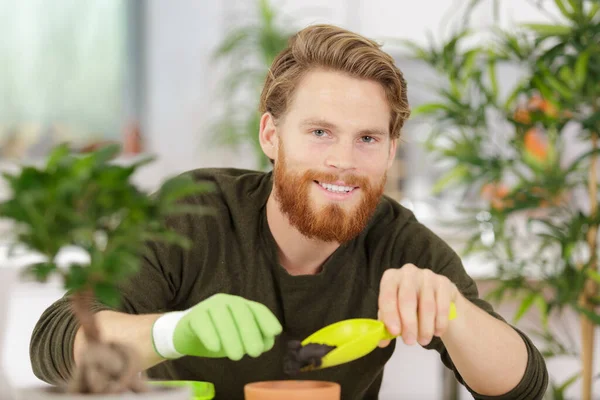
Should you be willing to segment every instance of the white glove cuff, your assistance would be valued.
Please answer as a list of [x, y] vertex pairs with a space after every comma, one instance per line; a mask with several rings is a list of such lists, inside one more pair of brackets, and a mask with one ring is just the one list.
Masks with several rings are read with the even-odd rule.
[[160, 356], [166, 359], [175, 359], [183, 357], [185, 355], [180, 353], [176, 350], [173, 340], [175, 328], [181, 319], [186, 313], [185, 311], [178, 311], [176, 312], [169, 312], [159, 317], [154, 323], [152, 327], [152, 339], [155, 351]]

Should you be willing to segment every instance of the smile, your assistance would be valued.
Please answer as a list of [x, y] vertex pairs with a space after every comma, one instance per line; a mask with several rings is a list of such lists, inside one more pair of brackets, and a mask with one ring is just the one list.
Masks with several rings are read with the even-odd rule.
[[348, 186], [338, 185], [327, 183], [323, 183], [316, 181], [314, 181], [318, 184], [323, 188], [333, 193], [349, 193], [358, 187], [351, 186]]

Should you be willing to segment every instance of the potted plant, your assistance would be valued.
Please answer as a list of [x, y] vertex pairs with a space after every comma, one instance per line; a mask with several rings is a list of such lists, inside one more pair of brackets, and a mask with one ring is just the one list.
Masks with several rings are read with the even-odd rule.
[[[552, 4], [557, 10], [547, 10], [541, 2], [536, 3], [544, 15], [556, 18], [553, 23], [532, 23], [519, 26], [509, 32], [495, 29], [490, 42], [479, 46], [466, 46], [464, 39], [475, 33], [460, 29], [451, 39], [439, 45], [424, 46], [408, 43], [417, 58], [436, 71], [444, 83], [435, 90], [436, 101], [418, 106], [413, 115], [420, 115], [434, 126], [426, 146], [448, 170], [435, 185], [438, 193], [455, 193], [461, 205], [461, 221], [450, 221], [470, 236], [463, 253], [483, 255], [496, 266], [495, 286], [488, 298], [498, 302], [510, 295], [521, 301], [513, 321], [517, 322], [534, 307], [539, 315], [539, 328], [531, 331], [543, 344], [546, 359], [557, 356], [578, 358], [582, 369], [561, 382], [550, 382], [548, 396], [556, 400], [563, 399], [573, 383], [580, 381], [581, 389], [577, 399], [590, 400], [592, 395], [594, 355], [594, 333], [600, 322], [598, 284], [600, 280], [598, 260], [598, 166], [600, 123], [600, 2], [584, 0], [555, 0]], [[567, 317], [569, 313], [579, 319], [580, 346], [576, 346]], [[498, 75], [509, 68], [513, 71], [500, 80]], [[510, 79], [520, 75], [521, 79], [511, 85]]]
[[[190, 245], [187, 239], [166, 228], [165, 218], [178, 213], [206, 213], [207, 210], [178, 203], [183, 197], [210, 189], [209, 184], [195, 182], [187, 175], [181, 175], [164, 181], [154, 195], [148, 195], [136, 187], [130, 180], [138, 168], [153, 160], [149, 157], [127, 164], [117, 163], [115, 159], [121, 150], [119, 145], [108, 145], [83, 155], [72, 152], [66, 144], [55, 147], [42, 167], [24, 166], [16, 173], [4, 174], [11, 195], [0, 204], [0, 217], [14, 222], [14, 244], [41, 257], [39, 261], [22, 269], [22, 275], [43, 283], [52, 277], [59, 278], [70, 295], [74, 312], [86, 337], [87, 346], [70, 382], [62, 387], [24, 389], [20, 396], [29, 400], [47, 398], [80, 399], [94, 393], [102, 393], [105, 398], [189, 399], [189, 388], [179, 388], [168, 385], [148, 385], [137, 369], [137, 355], [130, 349], [118, 343], [106, 343], [99, 337], [99, 330], [90, 305], [97, 301], [115, 307], [119, 305], [119, 284], [136, 272], [147, 241], [167, 241], [182, 246]], [[68, 248], [76, 248], [86, 253], [88, 262], [74, 262], [63, 265], [58, 261], [59, 252]]]

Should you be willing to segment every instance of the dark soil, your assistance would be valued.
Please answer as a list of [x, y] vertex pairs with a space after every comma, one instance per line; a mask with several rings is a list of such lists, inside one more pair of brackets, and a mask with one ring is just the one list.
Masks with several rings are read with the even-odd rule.
[[295, 375], [304, 370], [309, 370], [317, 368], [321, 366], [323, 357], [336, 347], [323, 344], [312, 343], [302, 346], [301, 342], [296, 340], [290, 340], [288, 343], [288, 349], [285, 357], [284, 358], [284, 373], [288, 375]]

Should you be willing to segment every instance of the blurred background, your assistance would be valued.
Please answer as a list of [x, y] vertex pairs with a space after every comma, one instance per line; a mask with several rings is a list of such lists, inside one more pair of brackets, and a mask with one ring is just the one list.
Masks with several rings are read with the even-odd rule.
[[[157, 161], [144, 167], [134, 179], [143, 189], [152, 190], [166, 177], [198, 167], [233, 167], [269, 170], [269, 166], [257, 145], [258, 98], [266, 69], [292, 33], [313, 23], [334, 23], [376, 40], [395, 58], [408, 83], [408, 97], [414, 114], [405, 126], [396, 162], [388, 178], [387, 194], [414, 211], [417, 217], [463, 255], [464, 266], [482, 291], [504, 317], [531, 335], [546, 356], [552, 379], [547, 398], [580, 398], [584, 386], [593, 383], [594, 393], [600, 392], [595, 379], [598, 369], [585, 355], [597, 354], [597, 281], [596, 153], [600, 119], [600, 6], [597, 1], [573, 0], [420, 0], [330, 0], [175, 0], [25, 0], [0, 2], [0, 171], [14, 171], [24, 164], [42, 162], [53, 146], [66, 141], [83, 154], [108, 142], [122, 143], [125, 162], [151, 153]], [[471, 398], [444, 369], [436, 353], [398, 343], [396, 352], [386, 369], [381, 399], [442, 399]], [[22, 283], [12, 289], [2, 356], [8, 375], [18, 386], [36, 382], [29, 365], [28, 346], [31, 329], [44, 309], [64, 292], [57, 286]], [[9, 240], [10, 228], [0, 224], [2, 243]], [[8, 194], [0, 184], [0, 198]]]

